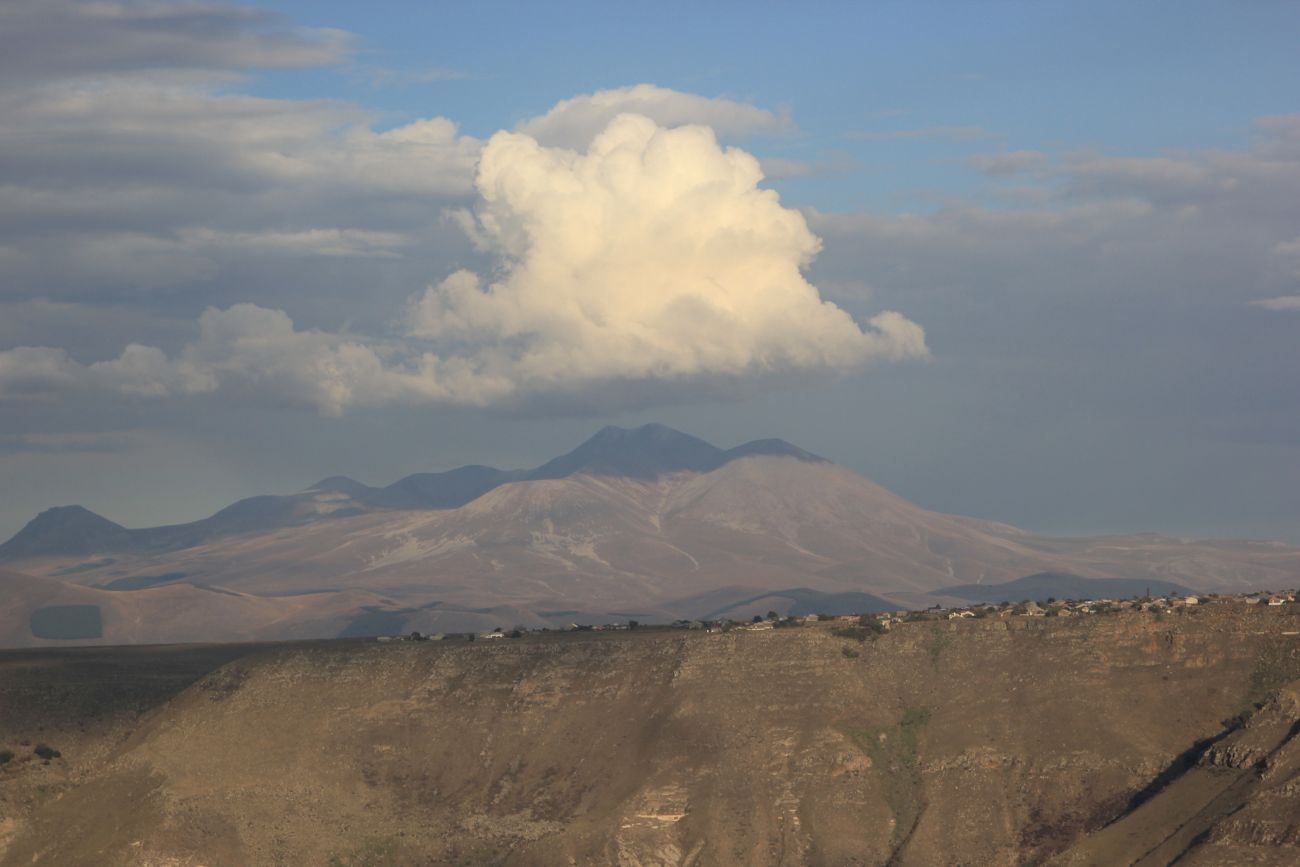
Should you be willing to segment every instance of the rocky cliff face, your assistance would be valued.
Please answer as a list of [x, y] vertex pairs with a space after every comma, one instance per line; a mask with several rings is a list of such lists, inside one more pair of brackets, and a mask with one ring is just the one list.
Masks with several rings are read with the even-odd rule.
[[[51, 661], [34, 651], [0, 661], [0, 701], [21, 694], [44, 710], [0, 724], [0, 740], [47, 738], [65, 754], [48, 765], [24, 758], [1, 769], [0, 864], [900, 864], [1098, 863], [1079, 847], [1131, 826], [1163, 844], [1171, 811], [1160, 806], [1182, 787], [1211, 799], [1210, 782], [1242, 774], [1246, 807], [1219, 817], [1170, 850], [1196, 864], [1231, 863], [1215, 856], [1296, 856], [1296, 761], [1290, 733], [1300, 714], [1286, 682], [1300, 675], [1295, 615], [1223, 608], [1158, 619], [1135, 614], [1072, 620], [994, 620], [906, 624], [870, 643], [838, 637], [827, 627], [721, 634], [651, 631], [467, 643], [323, 644], [249, 652], [181, 690], [157, 690], [148, 711], [126, 706], [87, 716], [85, 703], [67, 710], [87, 657]], [[138, 648], [138, 672], [151, 668], [149, 652]]]

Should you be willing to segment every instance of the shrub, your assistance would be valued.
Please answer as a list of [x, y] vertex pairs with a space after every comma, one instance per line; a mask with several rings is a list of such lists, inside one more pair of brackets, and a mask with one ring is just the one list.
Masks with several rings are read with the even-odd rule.
[[61, 752], [43, 743], [41, 743], [35, 746], [33, 753], [42, 759], [47, 761], [61, 756]]
[[837, 627], [832, 629], [832, 634], [838, 637], [856, 640], [861, 643], [867, 641], [868, 639], [873, 640], [883, 631], [882, 629], [872, 630], [862, 626], [856, 626]]
[[847, 646], [844, 646], [841, 651], [843, 656], [852, 659], [860, 657], [860, 652], [857, 650]]
[[0, 750], [0, 765], [6, 764], [15, 758], [15, 754], [12, 750]]

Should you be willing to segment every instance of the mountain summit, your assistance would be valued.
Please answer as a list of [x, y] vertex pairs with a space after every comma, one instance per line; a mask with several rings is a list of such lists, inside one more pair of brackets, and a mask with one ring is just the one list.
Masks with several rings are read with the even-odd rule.
[[40, 513], [7, 542], [0, 546], [0, 558], [13, 559], [46, 555], [52, 553], [79, 555], [114, 549], [129, 543], [131, 531], [79, 505], [70, 505], [50, 508]]
[[703, 440], [660, 424], [653, 423], [630, 429], [608, 425], [571, 452], [548, 462], [527, 475], [528, 479], [559, 479], [582, 473], [649, 480], [675, 472], [710, 472], [733, 460], [752, 455], [783, 455], [809, 461], [824, 460], [783, 441], [774, 439], [754, 441], [730, 450], [723, 450]]
[[416, 473], [379, 489], [341, 475], [326, 477], [298, 495], [259, 495], [235, 502], [208, 518], [185, 524], [129, 530], [80, 506], [57, 507], [42, 513], [0, 548], [0, 561], [38, 557], [185, 549], [228, 536], [300, 525], [328, 518], [346, 517], [373, 510], [444, 510], [460, 508], [506, 483], [531, 480], [556, 480], [583, 474], [618, 477], [645, 481], [680, 472], [707, 473], [737, 459], [761, 455], [790, 457], [809, 462], [824, 462], [821, 458], [778, 439], [756, 440], [728, 450], [660, 424], [648, 424], [630, 429], [608, 425], [572, 451], [531, 470], [503, 470], [475, 464], [437, 473]]

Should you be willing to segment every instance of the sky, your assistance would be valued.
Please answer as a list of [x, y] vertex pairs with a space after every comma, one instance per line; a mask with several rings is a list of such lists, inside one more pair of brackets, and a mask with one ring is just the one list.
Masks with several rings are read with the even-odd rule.
[[292, 492], [340, 472], [371, 484], [468, 463], [532, 467], [605, 426], [661, 421], [724, 446], [778, 436], [853, 468], [926, 507], [1058, 534], [1137, 532], [1300, 540], [1300, 59], [1300, 6], [1290, 2], [1008, 3], [267, 3], [11, 0], [0, 7], [0, 510], [0, 538], [49, 506], [79, 503], [129, 527], [196, 520], [245, 495]]

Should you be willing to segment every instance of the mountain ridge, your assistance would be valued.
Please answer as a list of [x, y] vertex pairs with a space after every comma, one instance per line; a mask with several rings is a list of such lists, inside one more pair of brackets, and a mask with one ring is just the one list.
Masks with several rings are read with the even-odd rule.
[[[30, 555], [4, 565], [50, 583], [7, 588], [0, 643], [28, 644], [41, 638], [28, 628], [57, 591], [64, 605], [99, 605], [105, 643], [175, 639], [181, 622], [194, 635], [242, 640], [348, 635], [378, 629], [447, 633], [518, 625], [539, 628], [635, 619], [645, 622], [778, 611], [926, 608], [953, 595], [1045, 573], [1088, 581], [1125, 580], [1155, 589], [1175, 585], [1194, 591], [1237, 591], [1300, 586], [1300, 549], [1275, 543], [1176, 539], [1153, 535], [1063, 538], [1040, 536], [1001, 523], [929, 511], [846, 468], [777, 441], [756, 440], [725, 451], [668, 428], [606, 429], [563, 458], [523, 472], [476, 466], [406, 477], [388, 488], [367, 488], [346, 477], [328, 477], [303, 496], [248, 498], [197, 524], [130, 531], [76, 507], [47, 514], [13, 549]], [[93, 530], [67, 554], [42, 554], [67, 526]], [[995, 592], [1024, 598], [1023, 582]], [[1046, 592], [1060, 598], [1071, 593], [1057, 580]], [[1089, 592], [1114, 595], [1110, 585], [1089, 584]], [[411, 501], [447, 506], [410, 508]]]
[[[251, 496], [237, 501], [202, 519], [181, 524], [128, 529], [80, 505], [58, 506], [42, 511], [0, 547], [0, 562], [36, 557], [98, 552], [115, 553], [155, 550], [183, 550], [220, 537], [268, 529], [297, 526], [324, 518], [354, 515], [365, 509], [434, 510], [459, 508], [500, 486], [514, 481], [558, 479], [584, 473], [650, 480], [673, 472], [709, 472], [735, 460], [755, 455], [780, 455], [814, 463], [826, 460], [780, 439], [758, 439], [724, 450], [701, 439], [653, 422], [632, 429], [608, 425], [571, 451], [529, 470], [504, 470], [482, 465], [468, 465], [441, 472], [412, 473], [384, 487], [373, 487], [343, 475], [329, 476], [296, 494]], [[347, 498], [346, 504], [329, 498], [337, 495]]]

